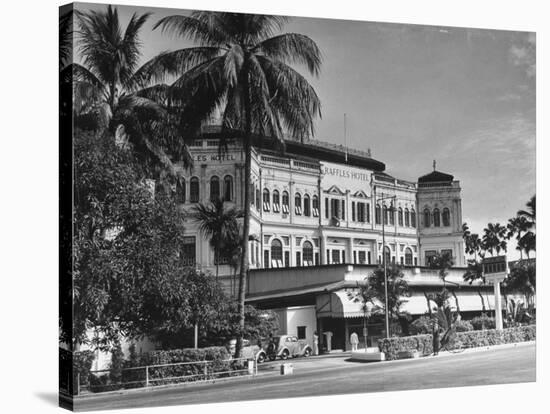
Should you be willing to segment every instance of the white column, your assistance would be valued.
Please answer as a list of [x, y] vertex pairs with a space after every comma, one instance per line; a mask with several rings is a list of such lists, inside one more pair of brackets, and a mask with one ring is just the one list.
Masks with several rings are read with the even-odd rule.
[[496, 278], [494, 282], [494, 289], [495, 311], [495, 315], [496, 329], [498, 330], [502, 330], [503, 328], [502, 313], [502, 308], [500, 288], [500, 281]]

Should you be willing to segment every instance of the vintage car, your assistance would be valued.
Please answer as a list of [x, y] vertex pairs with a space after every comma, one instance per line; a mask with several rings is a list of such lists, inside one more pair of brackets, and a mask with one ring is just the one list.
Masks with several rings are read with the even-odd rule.
[[[248, 359], [254, 359], [257, 363], [261, 363], [265, 361], [267, 357], [265, 350], [261, 346], [257, 344], [251, 344], [249, 340], [243, 339], [242, 357]], [[235, 357], [236, 345], [236, 339], [231, 339], [227, 347], [232, 357]]]
[[312, 347], [304, 340], [299, 339], [294, 335], [280, 335], [272, 338], [267, 348], [267, 355], [271, 361], [279, 357], [284, 360], [290, 357], [302, 356], [307, 357], [312, 354]]

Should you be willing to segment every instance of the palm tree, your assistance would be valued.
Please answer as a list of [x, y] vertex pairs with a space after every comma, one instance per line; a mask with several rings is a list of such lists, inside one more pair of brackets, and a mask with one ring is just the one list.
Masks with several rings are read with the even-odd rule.
[[[225, 147], [225, 141], [231, 130], [241, 133], [245, 155], [243, 233], [239, 281], [239, 298], [240, 330], [244, 330], [244, 303], [246, 276], [248, 272], [248, 252], [250, 205], [251, 150], [254, 138], [262, 137], [284, 149], [284, 132], [297, 139], [303, 139], [314, 135], [313, 118], [320, 114], [320, 102], [313, 88], [303, 76], [289, 65], [295, 64], [304, 65], [310, 74], [317, 76], [321, 65], [320, 51], [314, 41], [308, 37], [297, 33], [274, 34], [282, 29], [288, 18], [280, 16], [198, 11], [188, 16], [171, 16], [161, 19], [154, 27], [193, 41], [199, 46], [164, 53], [151, 60], [139, 74], [145, 80], [165, 80], [167, 76], [176, 76], [175, 80], [170, 89], [170, 100], [181, 101], [185, 114], [192, 114], [197, 123], [180, 126], [180, 130], [192, 132], [201, 126], [199, 122], [207, 120], [218, 110], [223, 112], [221, 150]], [[237, 340], [237, 355], [242, 347], [242, 334]]]
[[216, 277], [219, 275], [219, 265], [221, 254], [225, 245], [229, 244], [237, 237], [239, 229], [238, 222], [238, 218], [242, 217], [242, 213], [233, 207], [229, 208], [225, 208], [225, 202], [221, 199], [216, 199], [209, 206], [200, 203], [193, 207], [192, 216], [199, 224], [199, 228], [203, 235], [210, 239], [210, 243], [215, 253]]
[[533, 195], [530, 200], [526, 203], [527, 209], [528, 210], [519, 210], [517, 213], [518, 216], [521, 216], [526, 218], [530, 224], [530, 228], [535, 226], [536, 224], [536, 195]]
[[493, 255], [494, 250], [498, 254], [502, 250], [506, 252], [507, 244], [505, 239], [506, 237], [506, 228], [498, 223], [488, 223], [487, 228], [484, 229], [484, 234], [482, 240], [484, 250], [488, 251]]
[[527, 231], [531, 226], [527, 218], [519, 215], [509, 220], [507, 227], [508, 230], [507, 239], [511, 239], [515, 234], [517, 243], [517, 248], [520, 252], [520, 258], [523, 259], [523, 253], [524, 247], [521, 242], [522, 238]]
[[[79, 28], [77, 32], [79, 49], [82, 64], [72, 63], [66, 72], [71, 74], [74, 90], [74, 105], [76, 120], [85, 117], [92, 118], [95, 129], [100, 128], [108, 130], [118, 140], [128, 140], [141, 160], [153, 168], [153, 172], [158, 176], [160, 171], [168, 172], [171, 177], [178, 177], [173, 165], [163, 149], [176, 132], [169, 128], [172, 124], [168, 121], [168, 110], [160, 104], [158, 98], [162, 85], [144, 89], [145, 84], [137, 72], [137, 67], [141, 54], [140, 49], [139, 32], [151, 14], [133, 14], [124, 31], [121, 26], [117, 9], [109, 6], [103, 11], [76, 12]], [[188, 154], [180, 148], [170, 148], [171, 153], [184, 161], [184, 166], [189, 164]], [[153, 95], [157, 100], [151, 99]]]

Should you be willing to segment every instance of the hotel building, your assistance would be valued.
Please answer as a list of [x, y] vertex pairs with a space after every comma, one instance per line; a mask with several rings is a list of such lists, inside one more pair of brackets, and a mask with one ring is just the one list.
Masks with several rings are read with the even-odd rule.
[[[286, 140], [284, 152], [258, 139], [252, 149], [249, 255], [250, 270], [247, 282], [246, 301], [260, 308], [276, 310], [279, 314], [281, 333], [293, 333], [312, 342], [314, 330], [318, 332], [324, 348], [349, 349], [348, 335], [353, 329], [360, 334], [363, 321], [361, 305], [352, 301], [349, 294], [382, 262], [382, 254], [386, 255], [387, 264], [401, 264], [412, 292], [403, 309], [414, 316], [428, 312], [427, 294], [441, 291], [442, 283], [437, 272], [429, 267], [431, 257], [438, 253], [451, 252], [454, 263], [446, 282], [453, 292], [455, 305], [463, 312], [480, 312], [483, 306], [493, 307], [489, 286], [470, 285], [462, 280], [466, 264], [462, 234], [461, 184], [448, 174], [434, 170], [415, 180], [399, 179], [386, 172], [385, 164], [371, 157], [370, 152], [363, 152], [317, 141], [298, 142]], [[190, 146], [195, 166], [189, 170], [181, 169], [183, 184], [176, 189], [177, 197], [186, 216], [186, 242], [184, 253], [186, 262], [214, 275], [216, 271], [215, 255], [207, 239], [202, 236], [189, 213], [197, 202], [208, 203], [221, 196], [230, 206], [244, 207], [244, 193], [245, 155], [239, 139], [230, 140], [224, 153], [219, 152], [220, 130], [211, 127]], [[231, 292], [236, 293], [236, 273], [222, 256], [218, 269], [220, 282]], [[384, 335], [382, 320], [373, 320], [368, 325], [368, 346], [376, 345], [376, 338]]]

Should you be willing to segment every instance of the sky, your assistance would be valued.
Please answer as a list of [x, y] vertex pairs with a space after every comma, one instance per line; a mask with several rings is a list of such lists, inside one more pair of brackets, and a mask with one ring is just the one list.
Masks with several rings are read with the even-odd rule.
[[[307, 76], [304, 68], [296, 67], [310, 82], [321, 99], [322, 118], [315, 121], [316, 140], [344, 144], [344, 114], [346, 114], [347, 146], [371, 151], [374, 158], [385, 163], [387, 172], [395, 177], [413, 181], [432, 170], [433, 159], [437, 164], [437, 170], [452, 174], [461, 183], [463, 219], [474, 232], [481, 233], [488, 222], [506, 223], [535, 193], [535, 77], [535, 33], [432, 26], [294, 17], [284, 28], [283, 32], [297, 32], [308, 36], [316, 42], [322, 52], [323, 64], [318, 78]], [[164, 16], [189, 13], [185, 10], [118, 6], [124, 28], [132, 13], [154, 12], [141, 31], [143, 63], [162, 51], [193, 46], [189, 41], [151, 30], [155, 23]], [[89, 7], [99, 11], [107, 6], [80, 4], [81, 11]], [[508, 253], [510, 258], [520, 257], [512, 243]]]

